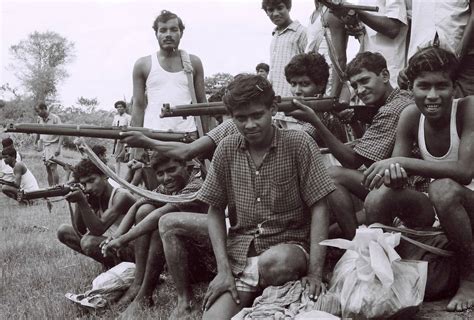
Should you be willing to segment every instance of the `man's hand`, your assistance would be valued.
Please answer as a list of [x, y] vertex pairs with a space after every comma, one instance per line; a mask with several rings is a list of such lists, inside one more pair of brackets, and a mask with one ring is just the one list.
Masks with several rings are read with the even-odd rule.
[[145, 136], [142, 132], [136, 131], [133, 131], [129, 132], [120, 132], [119, 134], [121, 137], [120, 142], [132, 147], [141, 148], [149, 148], [152, 144], [152, 139]]
[[294, 110], [289, 112], [285, 112], [285, 115], [293, 117], [298, 120], [306, 122], [311, 122], [310, 119], [316, 117], [317, 117], [316, 113], [309, 107], [305, 105], [298, 100], [296, 99], [291, 100], [296, 107], [298, 107]]
[[318, 297], [321, 292], [322, 281], [320, 276], [319, 276], [308, 274], [308, 275], [302, 278], [301, 281], [305, 289], [309, 288], [308, 292], [309, 296], [310, 299], [314, 301], [318, 299]]
[[367, 189], [371, 190], [375, 188], [379, 188], [383, 184], [390, 188], [397, 189], [403, 188], [406, 184], [408, 179], [408, 176], [405, 170], [400, 163], [402, 159], [396, 158], [390, 158], [388, 159], [382, 160], [374, 163], [366, 170], [364, 172], [363, 184]]
[[54, 156], [57, 157], [60, 155], [60, 149], [59, 148], [55, 151]]
[[83, 201], [87, 201], [86, 195], [84, 193], [80, 188], [76, 188], [78, 189], [75, 189], [67, 195], [66, 195], [65, 199], [70, 202], [75, 203], [77, 203]]
[[340, 119], [342, 123], [347, 124], [351, 123], [355, 114], [355, 113], [354, 109], [347, 109], [336, 113], [336, 116]]
[[128, 167], [132, 170], [136, 170], [144, 167], [144, 163], [141, 162], [135, 159], [133, 159], [127, 163], [127, 167]]
[[205, 311], [209, 309], [216, 300], [218, 298], [227, 291], [231, 292], [232, 297], [236, 303], [236, 304], [240, 304], [239, 296], [237, 291], [234, 277], [231, 272], [227, 272], [223, 273], [218, 273], [214, 279], [210, 283], [207, 291], [204, 298], [203, 303], [203, 310]]
[[101, 251], [104, 257], [110, 256], [114, 256], [118, 251], [124, 245], [120, 237], [116, 239], [114, 239], [111, 237], [108, 238], [101, 243]]
[[399, 73], [398, 75], [397, 82], [400, 89], [402, 89], [407, 90], [409, 87], [409, 82], [408, 78], [406, 74], [406, 69], [402, 69]]

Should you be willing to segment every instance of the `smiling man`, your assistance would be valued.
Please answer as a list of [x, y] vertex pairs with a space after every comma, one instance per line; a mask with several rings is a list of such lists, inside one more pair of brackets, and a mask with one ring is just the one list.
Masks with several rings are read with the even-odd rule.
[[[159, 234], [158, 225], [160, 218], [167, 213], [182, 211], [200, 213], [204, 213], [208, 207], [199, 201], [187, 203], [161, 203], [144, 199], [138, 201], [129, 211], [114, 234], [104, 242], [103, 253], [109, 255], [127, 245], [134, 240], [136, 268], [134, 282], [117, 304], [123, 305], [133, 302], [127, 309], [126, 314], [132, 316], [138, 304], [147, 305], [152, 305], [152, 294], [158, 283], [159, 277], [164, 266], [165, 260], [162, 241]], [[184, 161], [169, 158], [155, 153], [152, 158], [153, 167], [156, 171], [157, 177], [160, 184], [155, 191], [159, 193], [171, 195], [179, 195], [197, 192], [202, 185], [202, 180], [194, 176]]]
[[[428, 47], [415, 54], [410, 60], [407, 69], [407, 75], [411, 84], [416, 106], [409, 106], [402, 112], [397, 130], [397, 138], [392, 158], [374, 163], [365, 173], [365, 182], [367, 186], [380, 188], [371, 192], [367, 198], [365, 205], [369, 222], [379, 222], [390, 224], [396, 216], [402, 219], [405, 225], [412, 227], [432, 226], [436, 213], [442, 226], [458, 255], [460, 270], [450, 282], [440, 283], [443, 279], [435, 279], [437, 288], [443, 288], [444, 293], [455, 290], [460, 276], [460, 285], [458, 291], [447, 306], [448, 311], [462, 311], [474, 306], [474, 245], [473, 241], [474, 211], [474, 184], [472, 180], [474, 171], [474, 97], [454, 99], [454, 85], [459, 63], [453, 53], [437, 47]], [[433, 179], [426, 194], [405, 188], [407, 175], [421, 175]], [[414, 143], [420, 145], [421, 159], [413, 158], [411, 148]], [[427, 282], [427, 293], [431, 282]]]
[[363, 172], [356, 170], [363, 165], [369, 166], [374, 162], [390, 157], [396, 139], [396, 128], [400, 114], [404, 108], [413, 103], [408, 92], [393, 88], [390, 83], [390, 77], [384, 57], [380, 53], [364, 52], [358, 54], [347, 66], [346, 72], [354, 89], [359, 97], [366, 105], [372, 106], [378, 110], [370, 125], [353, 149], [344, 144], [331, 133], [312, 109], [295, 100], [294, 103], [300, 108], [288, 114], [311, 124], [334, 156], [343, 165], [329, 168], [329, 172], [336, 184], [337, 190], [329, 196], [329, 203], [332, 211], [345, 237], [349, 239], [353, 238], [358, 224], [351, 194], [362, 200], [367, 196], [369, 190], [362, 185], [363, 177]]
[[[208, 175], [198, 197], [211, 206], [208, 212], [208, 228], [217, 264], [218, 274], [210, 284], [204, 299], [204, 319], [229, 319], [243, 308], [249, 306], [265, 287], [272, 285], [282, 285], [288, 281], [300, 279], [309, 289], [310, 298], [314, 299], [320, 291], [326, 249], [318, 244], [327, 237], [329, 216], [326, 198], [335, 188], [323, 164], [317, 144], [306, 133], [296, 130], [281, 130], [272, 124], [272, 115], [276, 113], [275, 95], [270, 83], [261, 76], [240, 74], [229, 85], [223, 100], [230, 113], [239, 133], [226, 137], [217, 147]], [[227, 205], [230, 228], [227, 236], [225, 224], [225, 209]]]
[[89, 159], [82, 159], [74, 168], [74, 178], [79, 181], [83, 188], [78, 188], [74, 191], [66, 196], [66, 200], [76, 204], [72, 217], [71, 225], [64, 224], [59, 227], [57, 234], [59, 241], [74, 250], [80, 253], [90, 257], [103, 264], [107, 267], [111, 267], [121, 261], [133, 261], [133, 250], [127, 248], [121, 251], [119, 255], [112, 256], [104, 258], [101, 252], [100, 243], [103, 241], [117, 229], [121, 221], [129, 209], [135, 201], [134, 197], [124, 189], [120, 188], [114, 188], [108, 181], [108, 177], [101, 172]]

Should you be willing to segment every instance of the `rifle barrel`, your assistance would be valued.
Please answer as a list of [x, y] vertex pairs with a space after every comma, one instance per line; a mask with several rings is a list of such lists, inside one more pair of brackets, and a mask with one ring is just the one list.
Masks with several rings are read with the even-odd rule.
[[359, 10], [373, 12], [378, 12], [380, 7], [376, 6], [358, 5], [348, 4], [341, 4], [342, 7], [348, 9]]
[[[228, 113], [226, 107], [223, 102], [213, 102], [209, 103], [202, 103], [182, 105], [170, 106], [168, 103], [163, 105], [160, 117], [177, 117], [179, 116], [184, 117], [191, 116], [214, 115], [223, 115]], [[324, 98], [308, 97], [304, 98], [290, 97], [284, 97], [282, 98], [278, 97], [277, 101], [278, 111], [286, 112], [294, 110], [296, 108], [292, 101], [296, 99], [307, 105], [316, 111], [326, 112], [327, 111], [341, 111], [341, 110], [354, 107], [341, 104], [339, 104], [335, 98]]]
[[68, 185], [58, 185], [60, 186], [56, 186], [52, 187], [28, 192], [26, 191], [22, 191], [17, 194], [17, 201], [28, 200], [46, 198], [54, 197], [63, 196], [67, 195], [71, 190], [71, 187]]
[[90, 125], [79, 125], [57, 124], [58, 125], [48, 124], [22, 123], [9, 123], [4, 130], [5, 132], [28, 133], [47, 134], [82, 137], [89, 137], [111, 139], [121, 139], [120, 132], [139, 131], [150, 138], [163, 141], [170, 141], [191, 142], [192, 139], [188, 133], [178, 133], [161, 131], [138, 127], [112, 127], [114, 126], [105, 127]]

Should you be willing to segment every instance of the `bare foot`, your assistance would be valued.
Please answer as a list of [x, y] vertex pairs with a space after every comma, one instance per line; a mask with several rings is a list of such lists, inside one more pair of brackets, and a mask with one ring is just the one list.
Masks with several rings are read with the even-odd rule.
[[138, 285], [132, 284], [122, 297], [119, 300], [115, 305], [117, 309], [121, 309], [128, 305], [134, 300], [138, 293], [140, 289], [140, 285]]
[[138, 302], [132, 301], [134, 302], [131, 302], [125, 311], [121, 313], [117, 319], [118, 320], [130, 320], [139, 319], [139, 312], [141, 308], [140, 304]]
[[447, 311], [464, 311], [474, 306], [474, 280], [462, 279], [460, 283], [460, 286], [456, 293], [447, 306]]

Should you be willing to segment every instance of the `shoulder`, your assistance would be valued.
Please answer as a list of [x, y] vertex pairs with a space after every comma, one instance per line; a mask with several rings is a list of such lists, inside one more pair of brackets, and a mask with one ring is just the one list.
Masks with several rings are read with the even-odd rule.
[[119, 189], [118, 187], [114, 196], [113, 202], [130, 201], [134, 201], [135, 199], [133, 195], [127, 190], [123, 188], [119, 187]]
[[221, 149], [230, 148], [234, 148], [238, 147], [241, 142], [243, 142], [243, 138], [240, 133], [235, 133], [237, 134], [232, 134], [227, 136], [219, 143], [219, 147], [221, 147]]
[[300, 130], [288, 130], [276, 129], [280, 131], [280, 145], [284, 146], [285, 152], [293, 152], [295, 154], [307, 149], [301, 147], [307, 146], [311, 147], [312, 146], [317, 146], [315, 142], [308, 133]]
[[412, 95], [407, 91], [403, 90], [399, 90], [395, 92], [388, 102], [380, 108], [378, 113], [385, 114], [392, 114], [399, 115], [407, 106], [415, 104]]
[[197, 65], [201, 65], [202, 64], [201, 59], [197, 56], [193, 54], [189, 54], [190, 59], [192, 64], [193, 64], [193, 66]]
[[468, 97], [460, 98], [458, 102], [457, 118], [462, 120], [465, 123], [470, 123], [473, 121], [474, 117], [474, 96], [466, 96]]
[[144, 56], [140, 58], [137, 60], [136, 61], [134, 65], [134, 71], [136, 72], [138, 71], [145, 72], [145, 71], [150, 69], [151, 67], [151, 55], [147, 55], [149, 56]]

